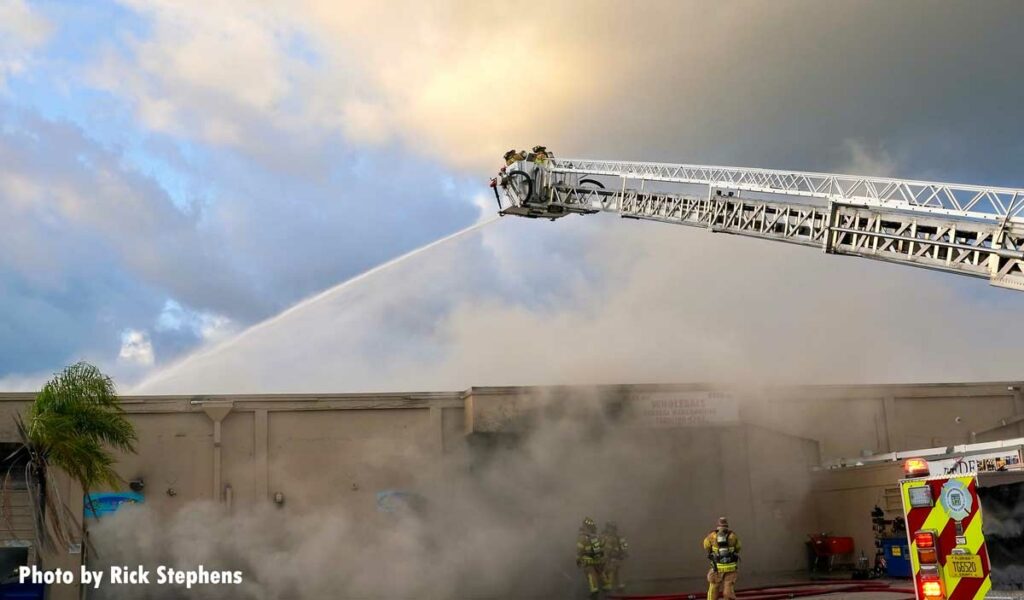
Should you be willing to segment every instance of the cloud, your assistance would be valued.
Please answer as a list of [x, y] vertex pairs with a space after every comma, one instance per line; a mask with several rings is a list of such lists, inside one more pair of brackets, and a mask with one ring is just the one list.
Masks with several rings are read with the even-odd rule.
[[900, 171], [896, 159], [892, 157], [888, 151], [883, 148], [875, 149], [868, 148], [862, 141], [854, 139], [846, 139], [843, 143], [849, 154], [848, 166], [842, 168], [843, 173], [870, 175], [880, 177], [898, 177]]
[[[121, 349], [121, 332], [127, 328], [148, 332], [157, 362], [170, 359], [198, 343], [223, 337], [240, 325], [263, 319], [298, 299], [478, 218], [467, 182], [460, 178], [442, 178], [430, 163], [328, 147], [342, 161], [313, 181], [258, 170], [248, 160], [229, 155], [210, 156], [199, 166], [165, 151], [160, 159], [179, 160], [176, 169], [189, 181], [202, 177], [216, 183], [215, 199], [174, 198], [164, 189], [161, 169], [145, 175], [129, 163], [130, 153], [116, 146], [106, 148], [73, 124], [44, 120], [34, 113], [10, 107], [0, 128], [0, 213], [5, 223], [5, 235], [0, 241], [0, 278], [6, 291], [1, 299], [0, 338], [8, 352], [0, 351], [0, 375], [58, 368], [60, 364], [84, 357], [113, 364]], [[173, 319], [180, 321], [178, 328], [165, 326]], [[386, 167], [389, 177], [378, 177]]]
[[20, 374], [8, 375], [0, 377], [0, 391], [5, 392], [24, 392], [40, 390], [45, 383], [52, 375], [51, 373], [36, 373], [34, 374]]
[[93, 143], [77, 128], [64, 123], [54, 123], [15, 109], [6, 111], [0, 135], [0, 214], [5, 224], [5, 235], [0, 238], [0, 276], [5, 292], [0, 300], [0, 348], [0, 374], [57, 370], [61, 364], [78, 359], [111, 360], [121, 351], [121, 331], [150, 323], [167, 295], [202, 305], [219, 296], [230, 302], [245, 298], [247, 292], [216, 245], [199, 233], [196, 216], [180, 212], [154, 181], [122, 167], [119, 156]]
[[121, 333], [121, 348], [118, 356], [121, 360], [138, 365], [145, 366], [152, 366], [155, 360], [153, 348], [148, 336], [145, 332], [131, 329], [127, 329]]
[[[420, 154], [443, 157], [450, 165], [479, 167], [491, 163], [527, 129], [554, 128], [573, 102], [598, 95], [612, 83], [579, 74], [585, 68], [625, 66], [628, 57], [593, 44], [588, 34], [569, 27], [556, 37], [549, 34], [583, 6], [553, 5], [549, 10], [551, 22], [539, 25], [529, 19], [503, 19], [503, 6], [446, 2], [429, 8], [413, 1], [387, 7], [361, 1], [343, 6], [328, 2], [264, 3], [255, 11], [250, 4], [224, 3], [214, 6], [185, 3], [125, 3], [153, 25], [150, 36], [127, 34], [106, 50], [91, 70], [90, 82], [130, 100], [143, 125], [158, 131], [184, 133], [203, 141], [256, 153], [268, 129], [301, 143], [344, 134], [352, 142], [382, 144], [396, 139]], [[613, 24], [606, 7], [586, 9], [606, 21], [594, 31], [611, 33]], [[547, 59], [517, 63], [516, 56], [547, 54]]]
[[7, 0], [0, 4], [0, 91], [4, 90], [6, 77], [22, 73], [33, 61], [33, 52], [47, 41], [53, 32], [53, 26], [49, 21], [30, 8], [23, 0]]
[[[551, 2], [536, 19], [502, 3], [308, 2], [124, 2], [121, 9], [104, 11], [103, 35], [76, 42], [75, 11], [66, 14], [52, 45], [32, 37], [45, 69], [7, 77], [16, 96], [0, 134], [0, 211], [11, 226], [1, 244], [0, 279], [6, 289], [0, 339], [19, 351], [0, 352], [1, 372], [36, 373], [84, 355], [115, 361], [125, 328], [148, 332], [157, 363], [173, 360], [221, 330], [225, 318], [239, 330], [340, 281], [480, 219], [490, 205], [484, 184], [502, 150], [542, 142], [562, 155], [837, 170], [1013, 185], [1024, 127], [1015, 117], [1024, 86], [1005, 66], [1024, 61], [1013, 27], [1024, 11], [1016, 1], [992, 0], [983, 12], [955, 3], [869, 1], [827, 6], [811, 1], [650, 2], [641, 12], [617, 2]], [[344, 382], [351, 386], [397, 385], [408, 372], [408, 382], [447, 386], [474, 378], [439, 368], [465, 345], [474, 355], [465, 357], [483, 381], [491, 366], [469, 360], [502, 347], [524, 379], [548, 380], [585, 367], [590, 361], [563, 364], [560, 357], [530, 363], [529, 356], [546, 348], [575, 349], [552, 342], [535, 352], [528, 343], [548, 324], [555, 331], [579, 326], [584, 341], [595, 325], [573, 312], [602, 316], [604, 335], [621, 336], [636, 355], [662, 353], [647, 343], [675, 330], [649, 323], [658, 334], [618, 326], [601, 311], [620, 297], [622, 284], [647, 289], [638, 319], [660, 306], [646, 259], [622, 265], [612, 256], [667, 252], [686, 258], [703, 254], [709, 242], [688, 232], [642, 229], [647, 242], [600, 218], [553, 223], [504, 224], [451, 261], [462, 266], [458, 276], [438, 272], [436, 283], [413, 273], [395, 287], [400, 303], [372, 304], [351, 324], [351, 306], [325, 322], [345, 322], [350, 365], [387, 357]], [[790, 324], [838, 297], [782, 293], [763, 273], [798, 265], [811, 271], [798, 285], [844, 290], [864, 303], [892, 303], [848, 287], [863, 274], [772, 249], [733, 254], [753, 242], [732, 239], [719, 251], [725, 273], [742, 271], [777, 295]], [[708, 350], [689, 359], [695, 365], [717, 356], [728, 366], [745, 345], [773, 353], [738, 324], [734, 333], [717, 334], [706, 325], [731, 318], [710, 306], [691, 330], [707, 332]], [[1006, 297], [975, 282], [947, 279], [933, 293], [969, 315], [1006, 305]], [[869, 263], [863, 267], [876, 291], [924, 285], [922, 275]], [[702, 284], [657, 292], [696, 305], [718, 292], [719, 283], [704, 272]], [[658, 366], [662, 358], [636, 361], [636, 377], [688, 372]], [[169, 300], [181, 307], [181, 328], [157, 327]], [[973, 44], [964, 31], [986, 31], [986, 45]], [[770, 319], [749, 326], [771, 340]], [[624, 358], [601, 372], [629, 374]], [[496, 338], [482, 349], [473, 328]], [[66, 117], [79, 125], [37, 118], [37, 113]], [[906, 373], [931, 373], [922, 365]]]
[[[1004, 0], [987, 4], [985, 12], [947, 1], [939, 11], [927, 2], [892, 3], [877, 0], [838, 7], [802, 0], [766, 3], [747, 0], [702, 3], [650, 2], [642, 12], [620, 3], [571, 0], [546, 4], [541, 18], [527, 18], [501, 3], [331, 2], [311, 0], [298, 3], [266, 3], [241, 10], [238, 4], [128, 3], [153, 25], [151, 38], [128, 37], [122, 48], [112, 48], [95, 71], [99, 84], [132, 100], [145, 123], [161, 130], [185, 131], [210, 142], [258, 147], [266, 125], [297, 140], [342, 134], [357, 143], [397, 140], [415, 152], [440, 157], [455, 167], [488, 168], [507, 147], [543, 143], [565, 154], [819, 169], [836, 164], [846, 139], [857, 138], [873, 148], [886, 141], [890, 152], [909, 152], [916, 177], [941, 172], [975, 176], [961, 166], [966, 156], [991, 164], [983, 174], [1006, 173], [1013, 162], [994, 147], [989, 134], [1020, 127], [1011, 116], [1023, 85], [995, 65], [1020, 63], [1024, 54], [1011, 29], [1024, 11], [1018, 3]], [[986, 31], [987, 47], [967, 46], [962, 31]], [[978, 89], [1000, 89], [1001, 94], [978, 94]]]
[[304, 95], [317, 79], [303, 58], [289, 54], [291, 38], [300, 34], [285, 3], [268, 3], [259, 7], [243, 2], [209, 4], [165, 2], [145, 3], [127, 2], [129, 8], [149, 18], [152, 27], [147, 36], [125, 31], [116, 44], [107, 46], [87, 77], [92, 84], [121, 94], [130, 101], [143, 125], [150, 130], [175, 134], [186, 133], [201, 141], [243, 149], [248, 145], [266, 145], [268, 140], [259, 136], [269, 128], [285, 135], [299, 133], [296, 124], [314, 124], [295, 108], [304, 108]]
[[225, 316], [206, 312], [189, 310], [174, 300], [168, 299], [156, 321], [155, 330], [161, 332], [177, 332], [188, 331], [201, 340], [206, 341], [216, 341], [222, 339], [234, 331], [235, 327], [231, 319]]
[[[163, 283], [177, 295], [194, 299], [214, 290], [223, 290], [232, 279], [214, 245], [202, 239], [197, 229], [198, 215], [181, 212], [154, 181], [120, 165], [120, 156], [93, 143], [78, 127], [44, 120], [32, 114], [15, 112], [7, 130], [0, 137], [0, 196], [6, 222], [22, 224], [20, 240], [9, 240], [3, 245], [14, 253], [0, 261], [30, 277], [47, 280], [57, 286], [75, 263], [76, 254], [116, 256], [113, 265], [132, 270], [144, 281]], [[206, 263], [206, 275], [197, 270], [184, 274], [181, 267], [191, 263]], [[67, 235], [64, 239], [48, 238], [46, 229]]]

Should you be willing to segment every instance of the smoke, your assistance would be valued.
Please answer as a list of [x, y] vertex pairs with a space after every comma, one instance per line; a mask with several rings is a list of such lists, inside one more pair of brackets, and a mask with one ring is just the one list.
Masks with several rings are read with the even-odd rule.
[[[474, 434], [462, 448], [451, 449], [440, 462], [409, 450], [402, 469], [415, 474], [404, 490], [422, 496], [422, 504], [388, 513], [359, 502], [331, 501], [314, 508], [287, 500], [282, 507], [239, 505], [230, 513], [210, 504], [191, 504], [172, 515], [159, 515], [145, 506], [127, 507], [92, 527], [91, 535], [101, 557], [92, 568], [108, 565], [165, 565], [173, 568], [240, 569], [246, 582], [240, 586], [206, 586], [186, 591], [168, 587], [146, 589], [147, 597], [242, 598], [568, 598], [582, 581], [574, 563], [576, 530], [584, 515], [617, 521], [621, 532], [630, 540], [633, 557], [626, 565], [627, 577], [643, 576], [645, 567], [704, 570], [698, 542], [719, 511], [729, 510], [731, 499], [707, 494], [683, 512], [679, 507], [721, 484], [702, 487], [721, 467], [716, 432], [708, 430], [666, 431], [641, 429], [612, 402], [590, 391], [577, 391], [544, 398], [506, 433]], [[95, 598], [139, 598], [139, 587], [106, 585]], [[308, 491], [300, 488], [288, 493], [298, 498]], [[378, 453], [369, 452], [366, 460], [380, 459]], [[744, 527], [742, 516], [733, 525]]]
[[[987, 486], [978, 487], [978, 493], [982, 505], [983, 531], [992, 571], [993, 588], [997, 590], [1024, 590], [1024, 520], [1024, 484], [1018, 477], [1018, 482], [1001, 483], [997, 480]], [[1003, 473], [990, 474], [994, 478], [1004, 475]]]
[[1014, 345], [1024, 328], [1015, 315], [1015, 292], [988, 289], [983, 281], [823, 254], [809, 249], [654, 223], [626, 222], [598, 215], [546, 223], [503, 220], [497, 225], [424, 253], [263, 326], [222, 350], [206, 350], [187, 362], [155, 374], [131, 393], [264, 393], [423, 390], [458, 390], [473, 386], [702, 381], [742, 383], [865, 383], [1012, 379], [1018, 376]]
[[[104, 54], [91, 73], [95, 84], [129, 100], [141, 121], [152, 128], [264, 156], [273, 167], [322, 163], [324, 141], [341, 135], [357, 146], [393, 144], [484, 180], [504, 150], [543, 142], [562, 156], [738, 164], [1004, 183], [1019, 151], [991, 141], [1022, 139], [1003, 116], [1019, 82], [990, 67], [1022, 56], [1011, 25], [1019, 21], [1020, 4], [1000, 1], [981, 12], [946, 2], [939, 11], [924, 3], [865, 2], [826, 7], [814, 1], [651, 2], [643, 12], [618, 2], [549, 2], [537, 18], [501, 3], [345, 2], [310, 2], [261, 4], [259, 11], [239, 3], [127, 2], [129, 8], [151, 26], [145, 36], [128, 35], [124, 47]], [[819, 382], [953, 380], [1016, 377], [1013, 342], [1021, 332], [1007, 292], [985, 291], [984, 284], [833, 257], [764, 242], [720, 238], [664, 225], [621, 224], [589, 216], [578, 223], [504, 225], [461, 255], [443, 254], [446, 265], [413, 265], [287, 319], [234, 349], [156, 376], [135, 391], [149, 393], [282, 392], [400, 389], [459, 389], [471, 385], [703, 379], [746, 379]], [[992, 46], [966, 48], [960, 30], [990, 31]], [[946, 81], [971, 81], [951, 91], [936, 85]], [[967, 93], [986, 88], [1008, 90], [994, 96]]]

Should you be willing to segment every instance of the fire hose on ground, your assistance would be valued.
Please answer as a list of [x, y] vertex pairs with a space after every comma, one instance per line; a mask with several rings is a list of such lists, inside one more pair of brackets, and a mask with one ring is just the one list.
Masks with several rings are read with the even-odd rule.
[[[743, 600], [777, 600], [844, 593], [871, 593], [908, 594], [908, 596], [897, 598], [893, 600], [914, 600], [914, 590], [906, 587], [894, 587], [887, 583], [877, 582], [829, 581], [818, 581], [757, 587], [738, 590], [736, 595]], [[618, 600], [694, 600], [706, 597], [707, 591], [649, 595], [613, 595], [608, 598]]]

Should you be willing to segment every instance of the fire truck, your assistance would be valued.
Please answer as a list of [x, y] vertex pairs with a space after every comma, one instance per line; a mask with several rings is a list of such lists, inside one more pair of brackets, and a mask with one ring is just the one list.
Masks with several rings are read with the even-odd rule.
[[[926, 451], [907, 457], [904, 463], [904, 478], [899, 483], [907, 529], [912, 575], [918, 600], [986, 600], [1024, 598], [1024, 471], [1021, 444], [1014, 447], [997, 442]], [[1018, 444], [1024, 440], [1012, 440]]]

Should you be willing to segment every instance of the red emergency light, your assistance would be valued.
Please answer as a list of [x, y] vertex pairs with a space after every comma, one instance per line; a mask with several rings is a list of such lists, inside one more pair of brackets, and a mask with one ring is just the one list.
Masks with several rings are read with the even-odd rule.
[[926, 565], [935, 565], [938, 561], [936, 532], [932, 531], [919, 531], [914, 534], [914, 542], [917, 547], [919, 564]]
[[914, 536], [914, 540], [919, 550], [920, 549], [930, 549], [935, 547], [935, 534], [930, 531], [917, 531]]
[[922, 458], [910, 458], [904, 462], [904, 472], [907, 477], [924, 477], [930, 475], [930, 469], [927, 461]]

